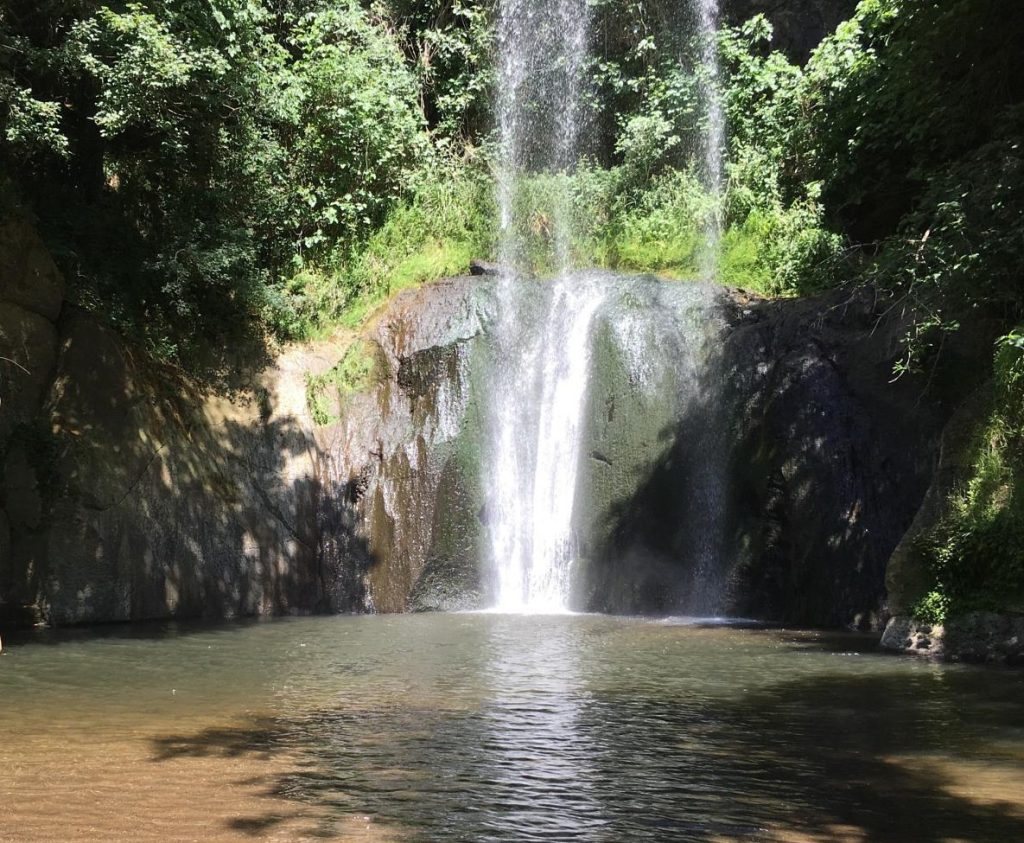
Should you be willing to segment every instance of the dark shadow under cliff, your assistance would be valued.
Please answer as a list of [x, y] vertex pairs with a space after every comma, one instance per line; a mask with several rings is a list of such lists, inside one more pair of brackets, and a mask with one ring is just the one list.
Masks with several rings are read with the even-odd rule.
[[[934, 471], [939, 438], [947, 418], [971, 392], [977, 375], [990, 345], [989, 325], [966, 331], [944, 347], [939, 378], [926, 373], [894, 380], [892, 372], [905, 328], [903, 318], [867, 290], [802, 300], [737, 301], [717, 360], [707, 366], [677, 422], [662, 431], [663, 455], [650, 464], [632, 496], [617, 502], [606, 515], [613, 525], [609, 546], [599, 549], [591, 575], [591, 608], [603, 611], [654, 613], [729, 614], [808, 626], [878, 628], [886, 612], [885, 569], [890, 555], [914, 518]], [[717, 460], [719, 477], [708, 491], [708, 459]], [[711, 529], [693, 516], [718, 518]]]

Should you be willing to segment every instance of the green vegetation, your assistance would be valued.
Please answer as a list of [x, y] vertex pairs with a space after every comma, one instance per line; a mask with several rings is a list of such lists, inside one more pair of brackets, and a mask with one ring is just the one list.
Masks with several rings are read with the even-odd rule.
[[379, 381], [384, 365], [379, 347], [370, 341], [358, 340], [348, 348], [340, 361], [325, 373], [315, 376], [307, 376], [306, 385], [307, 405], [316, 424], [327, 425], [337, 420], [347, 397], [353, 393], [364, 391]]
[[1002, 338], [996, 355], [994, 396], [986, 423], [978, 430], [971, 448], [971, 471], [949, 501], [949, 513], [934, 529], [921, 536], [916, 549], [922, 556], [933, 582], [931, 590], [915, 605], [914, 614], [922, 620], [940, 624], [948, 617], [975, 610], [1024, 610], [1024, 332], [1017, 330]]
[[[264, 330], [284, 338], [305, 336], [360, 317], [397, 289], [462, 270], [470, 256], [493, 256], [495, 232], [489, 104], [492, 84], [493, 4], [446, 0], [345, 0], [154, 0], [98, 6], [84, 0], [11, 1], [0, 15], [0, 155], [3, 201], [32, 211], [73, 283], [73, 296], [162, 354], [188, 363], [190, 348]], [[1017, 49], [1024, 13], [1009, 0], [867, 0], [800, 65], [772, 46], [772, 26], [760, 15], [721, 30], [728, 132], [728, 189], [719, 206], [698, 187], [701, 69], [689, 24], [658, 0], [603, 0], [595, 5], [589, 159], [573, 174], [536, 175], [519, 190], [528, 265], [545, 272], [555, 203], [568, 194], [576, 222], [573, 258], [579, 263], [689, 277], [700, 270], [703, 221], [713, 213], [726, 223], [719, 259], [720, 280], [777, 295], [800, 294], [844, 283], [874, 283], [902, 297], [923, 316], [908, 343], [909, 369], [970, 311], [994, 308], [1011, 323], [1020, 312], [1023, 54]]]
[[438, 67], [460, 73], [477, 59], [458, 45], [474, 38], [476, 13], [436, 22], [428, 32], [407, 33], [397, 7], [313, 0], [169, 0], [101, 6], [76, 0], [11, 0], [0, 14], [0, 159], [4, 205], [22, 205], [33, 214], [64, 269], [77, 300], [143, 340], [158, 354], [188, 362], [195, 350], [271, 326], [286, 336], [303, 331], [310, 319], [292, 308], [295, 287], [355, 254], [414, 187], [414, 180], [445, 147], [427, 132], [425, 111], [435, 112], [437, 124], [457, 128], [476, 100], [468, 94], [454, 98], [448, 86], [411, 62], [407, 46], [426, 37], [459, 42], [433, 45]]

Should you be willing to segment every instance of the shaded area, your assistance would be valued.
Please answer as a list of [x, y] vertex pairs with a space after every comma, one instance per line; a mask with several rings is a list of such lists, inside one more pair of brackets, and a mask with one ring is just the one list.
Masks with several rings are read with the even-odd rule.
[[349, 529], [347, 557], [331, 556], [321, 541], [324, 524], [339, 525], [331, 540], [340, 541], [352, 495], [344, 486], [322, 476], [309, 424], [302, 419], [304, 397], [291, 386], [295, 376], [275, 368], [251, 373], [246, 388], [229, 395], [208, 392], [173, 368], [161, 365], [82, 312], [67, 307], [60, 323], [61, 352], [40, 418], [49, 419], [42, 447], [25, 448], [13, 437], [8, 455], [22, 455], [18, 467], [25, 487], [40, 490], [32, 517], [13, 522], [10, 551], [0, 566], [0, 592], [10, 604], [32, 607], [51, 624], [178, 617], [214, 618], [348, 609], [359, 602], [360, 573], [369, 555]]
[[57, 646], [68, 644], [89, 643], [97, 640], [118, 641], [164, 641], [194, 635], [230, 635], [249, 627], [271, 622], [272, 618], [252, 616], [231, 619], [219, 618], [189, 618], [171, 619], [163, 618], [69, 626], [28, 628], [12, 624], [4, 630], [3, 642], [5, 647], [21, 645], [37, 645]]
[[723, 0], [722, 7], [727, 20], [734, 25], [744, 22], [756, 14], [764, 14], [773, 25], [773, 47], [782, 51], [792, 60], [803, 63], [824, 37], [832, 33], [839, 24], [851, 16], [858, 0]]
[[[723, 336], [718, 358], [703, 366], [675, 422], [660, 431], [656, 457], [631, 492], [608, 509], [609, 542], [596, 550], [590, 607], [603, 611], [723, 613], [800, 625], [878, 628], [885, 612], [885, 576], [888, 559], [909, 526], [931, 480], [942, 426], [976, 381], [963, 375], [986, 362], [990, 325], [972, 326], [945, 349], [941, 376], [906, 376], [893, 384], [892, 369], [907, 318], [868, 290], [799, 301], [750, 301], [739, 295], [725, 305], [732, 323]], [[717, 489], [706, 480], [709, 453], [723, 453]], [[707, 512], [718, 513], [717, 535], [709, 532]]]

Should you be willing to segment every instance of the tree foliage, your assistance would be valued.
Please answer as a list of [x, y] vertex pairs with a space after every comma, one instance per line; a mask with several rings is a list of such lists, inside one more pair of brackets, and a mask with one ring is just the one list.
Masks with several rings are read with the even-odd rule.
[[[306, 332], [340, 317], [358, 301], [455, 266], [457, 256], [492, 245], [494, 226], [489, 164], [494, 0], [154, 0], [106, 5], [88, 0], [8, 0], [0, 19], [0, 150], [6, 202], [19, 201], [34, 212], [82, 300], [171, 355], [191, 343], [215, 343], [229, 324], [248, 332], [268, 324], [285, 335]], [[701, 196], [700, 155], [706, 80], [690, 7], [661, 0], [595, 0], [587, 101], [586, 162], [571, 179], [579, 262], [688, 274], [694, 272], [702, 222], [711, 213], [725, 219], [721, 279], [777, 294], [801, 293], [843, 283], [875, 283], [901, 296], [922, 315], [909, 341], [908, 369], [927, 357], [928, 347], [975, 309], [989, 309], [1013, 324], [1021, 315], [1021, 151], [1024, 92], [1024, 10], [1012, 0], [866, 0], [800, 64], [779, 47], [767, 16], [732, 22], [719, 35], [728, 130], [728, 182], [724, 198]], [[540, 256], [553, 183], [542, 173], [526, 196], [525, 229]]]
[[274, 291], [301, 263], [351, 248], [384, 220], [429, 150], [416, 79], [405, 60], [382, 9], [366, 9], [356, 3], [285, 2], [274, 5], [257, 0], [164, 0], [117, 7], [66, 4], [9, 10], [2, 22], [5, 99], [2, 157], [17, 192], [30, 203], [77, 285], [80, 300], [100, 306], [124, 327], [142, 332], [156, 349], [172, 353], [181, 342], [209, 341], [232, 325], [250, 331], [280, 299]]

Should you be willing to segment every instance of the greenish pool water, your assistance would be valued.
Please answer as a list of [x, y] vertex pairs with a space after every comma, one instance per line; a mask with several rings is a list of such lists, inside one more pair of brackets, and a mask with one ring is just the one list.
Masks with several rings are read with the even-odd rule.
[[872, 639], [599, 616], [520, 616], [457, 614], [313, 618], [231, 625], [115, 627], [8, 641], [0, 660], [0, 840], [349, 839], [441, 841], [580, 840], [1024, 840], [1024, 676], [1010, 671], [935, 664], [877, 654]]

